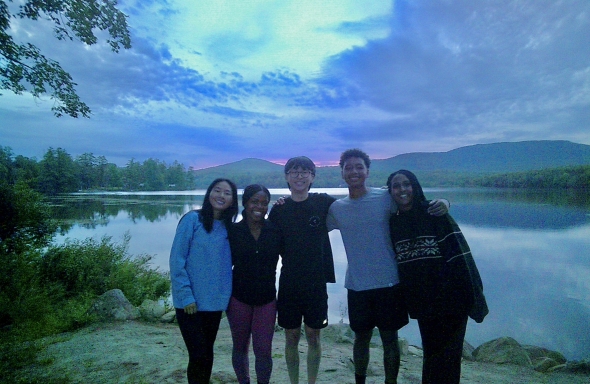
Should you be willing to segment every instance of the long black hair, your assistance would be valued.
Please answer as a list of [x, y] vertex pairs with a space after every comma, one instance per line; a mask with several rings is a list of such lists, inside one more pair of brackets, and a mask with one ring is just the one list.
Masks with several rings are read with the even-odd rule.
[[407, 170], [401, 169], [389, 175], [387, 182], [387, 186], [390, 196], [391, 194], [391, 182], [394, 177], [398, 174], [402, 174], [406, 176], [410, 182], [412, 187], [413, 195], [413, 201], [412, 208], [422, 206], [422, 203], [427, 201], [422, 188], [415, 174]]
[[[243, 192], [242, 199], [242, 205], [245, 209], [247, 203], [255, 194], [262, 191], [267, 197], [270, 203], [271, 195], [268, 189], [264, 186], [260, 184], [252, 184], [245, 187]], [[244, 209], [242, 212], [242, 215], [245, 219], [246, 215], [246, 210]]]
[[206, 192], [202, 207], [199, 211], [199, 219], [208, 233], [212, 232], [214, 220], [214, 212], [213, 207], [209, 201], [210, 195], [215, 185], [221, 182], [226, 182], [230, 185], [232, 192], [232, 202], [230, 206], [222, 212], [220, 220], [221, 219], [227, 229], [230, 225], [237, 218], [238, 208], [237, 187], [231, 180], [224, 178], [216, 178], [209, 186]]

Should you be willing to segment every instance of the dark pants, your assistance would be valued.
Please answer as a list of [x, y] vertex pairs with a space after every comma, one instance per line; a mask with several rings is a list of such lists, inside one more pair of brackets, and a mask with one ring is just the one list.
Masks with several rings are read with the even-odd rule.
[[187, 369], [188, 384], [209, 384], [212, 371], [214, 354], [213, 349], [221, 318], [222, 311], [209, 312], [201, 311], [191, 315], [187, 315], [184, 310], [176, 308], [176, 313], [177, 319], [181, 333], [186, 345], [189, 356], [189, 361]]
[[422, 340], [423, 352], [423, 361], [422, 384], [458, 384], [460, 381], [462, 352], [468, 317], [465, 314], [460, 316], [448, 316], [424, 319], [418, 319], [418, 322]]

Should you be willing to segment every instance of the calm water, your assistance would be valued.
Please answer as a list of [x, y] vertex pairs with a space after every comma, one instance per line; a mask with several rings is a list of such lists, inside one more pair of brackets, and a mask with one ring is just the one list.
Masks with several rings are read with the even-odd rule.
[[[426, 189], [427, 198], [445, 197], [452, 202], [451, 213], [462, 229], [470, 245], [483, 280], [490, 313], [481, 325], [469, 320], [466, 340], [476, 347], [482, 343], [501, 336], [511, 336], [522, 344], [532, 344], [560, 351], [569, 359], [590, 358], [590, 199], [587, 194], [575, 195], [566, 192], [550, 193], [529, 191]], [[175, 193], [166, 192], [144, 193], [78, 194], [57, 200], [56, 216], [67, 221], [63, 234], [56, 236], [56, 242], [62, 243], [66, 238], [79, 239], [90, 237], [98, 239], [104, 235], [111, 236], [114, 241], [120, 241], [126, 231], [132, 236], [128, 251], [132, 254], [149, 254], [154, 256], [154, 266], [167, 271], [169, 254], [177, 222], [184, 212], [201, 207], [204, 191]], [[329, 285], [330, 322], [335, 323], [341, 321], [347, 322], [346, 311], [346, 292], [343, 286], [346, 264], [346, 258], [339, 231], [330, 233], [336, 266], [337, 283]], [[399, 332], [412, 344], [421, 345], [416, 321], [413, 321]], [[346, 189], [316, 189], [340, 198], [346, 194]], [[288, 194], [288, 189], [272, 189], [273, 199]]]

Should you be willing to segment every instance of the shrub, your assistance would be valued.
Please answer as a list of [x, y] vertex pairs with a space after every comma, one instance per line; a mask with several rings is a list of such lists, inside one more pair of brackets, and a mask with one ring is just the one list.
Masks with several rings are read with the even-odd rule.
[[113, 243], [111, 237], [105, 236], [99, 241], [91, 239], [68, 241], [64, 244], [50, 247], [42, 258], [40, 268], [40, 276], [43, 284], [56, 287], [65, 298], [78, 297], [82, 296], [95, 297], [111, 289], [120, 288], [131, 303], [137, 306], [145, 299], [156, 300], [167, 295], [170, 289], [168, 274], [149, 267], [153, 256], [147, 255], [132, 256], [128, 254], [128, 245], [130, 238], [126, 233], [122, 243]]

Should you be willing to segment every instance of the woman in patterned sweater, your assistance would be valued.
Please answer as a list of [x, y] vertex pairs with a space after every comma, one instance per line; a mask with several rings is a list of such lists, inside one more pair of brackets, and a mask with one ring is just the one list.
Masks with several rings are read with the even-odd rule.
[[468, 317], [473, 318], [477, 323], [482, 322], [488, 311], [484, 295], [482, 282], [468, 245], [459, 227], [450, 215], [432, 216], [427, 213], [428, 202], [414, 173], [404, 170], [400, 170], [390, 175], [387, 182], [389, 191], [398, 206], [397, 212], [390, 217], [390, 233], [398, 264], [399, 275], [410, 317], [418, 320], [424, 353], [422, 383], [459, 383], [460, 379], [462, 350]]

